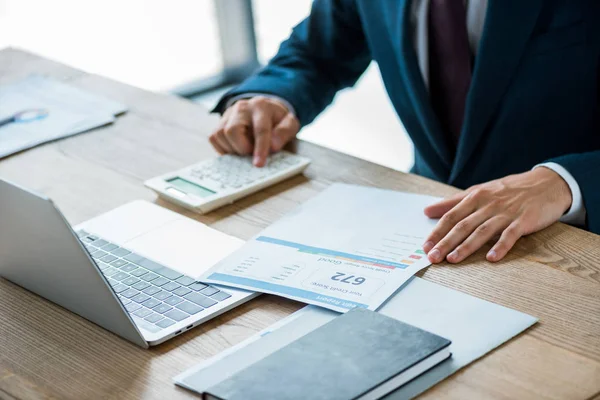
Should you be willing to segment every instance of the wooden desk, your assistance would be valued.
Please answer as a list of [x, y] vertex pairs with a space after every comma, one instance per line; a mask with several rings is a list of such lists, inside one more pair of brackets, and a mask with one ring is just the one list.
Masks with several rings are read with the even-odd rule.
[[[504, 261], [496, 264], [486, 263], [483, 249], [456, 267], [445, 264], [430, 267], [419, 275], [426, 279], [537, 316], [541, 321], [525, 333], [426, 392], [422, 398], [488, 398], [507, 399], [526, 398], [587, 399], [600, 395], [600, 237], [560, 223], [522, 240]], [[225, 349], [302, 307], [300, 303], [264, 295], [160, 346], [146, 351], [0, 278], [0, 398], [132, 398], [173, 399], [194, 397], [191, 393], [172, 385], [172, 376]], [[33, 149], [0, 161], [0, 175], [52, 197], [73, 225], [134, 199], [156, 200], [155, 195], [141, 184], [146, 179], [214, 155], [206, 138], [217, 121], [200, 106], [172, 96], [155, 94], [102, 78], [15, 49], [0, 50], [0, 84], [23, 78], [32, 73], [41, 73], [128, 104], [131, 110], [108, 127]], [[442, 196], [454, 193], [454, 188], [420, 177], [394, 171], [300, 141], [296, 151], [314, 160], [306, 173], [205, 216], [198, 216], [163, 201], [158, 203], [241, 239], [247, 239], [293, 208], [336, 181]]]

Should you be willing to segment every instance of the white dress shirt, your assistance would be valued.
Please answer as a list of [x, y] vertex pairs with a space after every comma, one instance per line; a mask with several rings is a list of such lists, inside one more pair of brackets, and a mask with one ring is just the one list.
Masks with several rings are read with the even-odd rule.
[[[429, 60], [428, 37], [428, 11], [430, 0], [412, 0], [410, 21], [413, 34], [413, 43], [417, 57], [419, 67], [426, 87], [429, 87]], [[585, 225], [586, 211], [579, 186], [571, 174], [563, 167], [557, 163], [547, 162], [535, 166], [532, 168], [545, 167], [551, 169], [563, 178], [570, 188], [572, 196], [572, 204], [568, 211], [562, 216], [561, 221], [567, 223], [575, 225]], [[470, 48], [474, 57], [476, 56], [483, 30], [487, 9], [488, 0], [466, 0], [467, 18], [467, 28]], [[239, 100], [253, 97], [259, 95], [277, 99], [286, 106], [291, 113], [296, 114], [293, 106], [287, 101], [278, 96], [261, 93], [245, 93], [232, 97], [226, 104], [226, 108]]]

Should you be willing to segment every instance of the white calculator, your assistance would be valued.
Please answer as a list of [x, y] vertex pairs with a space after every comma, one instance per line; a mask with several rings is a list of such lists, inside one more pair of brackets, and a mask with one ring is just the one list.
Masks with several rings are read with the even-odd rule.
[[301, 173], [310, 163], [309, 159], [284, 151], [269, 156], [265, 166], [261, 168], [253, 166], [251, 156], [224, 155], [189, 166], [180, 170], [169, 173], [148, 180], [143, 184], [153, 190], [160, 196], [170, 201], [199, 213], [205, 213], [237, 200], [264, 188]]

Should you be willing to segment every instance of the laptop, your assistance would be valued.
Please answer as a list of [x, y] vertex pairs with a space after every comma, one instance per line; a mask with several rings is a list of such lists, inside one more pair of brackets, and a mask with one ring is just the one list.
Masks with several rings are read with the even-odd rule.
[[51, 200], [0, 178], [0, 208], [2, 215], [0, 226], [0, 276], [63, 307], [144, 348], [159, 344], [239, 305], [255, 297], [258, 293], [201, 283], [194, 278], [242, 245], [243, 241], [224, 234], [193, 220], [146, 201], [133, 201], [72, 228]]

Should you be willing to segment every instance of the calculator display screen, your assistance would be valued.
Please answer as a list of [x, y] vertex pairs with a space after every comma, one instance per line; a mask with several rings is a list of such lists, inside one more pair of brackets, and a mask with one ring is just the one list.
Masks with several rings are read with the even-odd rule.
[[206, 188], [179, 177], [176, 177], [166, 181], [170, 184], [177, 189], [186, 193], [195, 195], [201, 197], [207, 197], [216, 193]]

